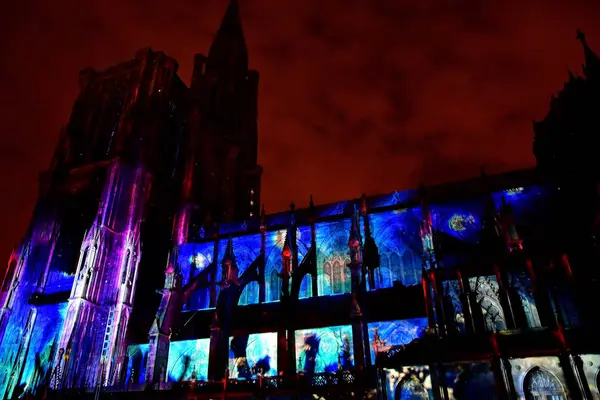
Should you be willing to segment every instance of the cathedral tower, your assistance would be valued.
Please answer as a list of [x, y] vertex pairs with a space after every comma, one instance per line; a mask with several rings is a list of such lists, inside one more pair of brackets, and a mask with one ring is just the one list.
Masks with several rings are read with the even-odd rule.
[[[207, 56], [196, 54], [190, 92], [188, 162], [185, 175], [184, 196], [186, 215], [179, 219], [179, 242], [190, 232], [194, 233], [204, 222], [213, 221], [245, 220], [258, 217], [260, 209], [260, 184], [262, 169], [257, 163], [258, 132], [257, 127], [257, 107], [258, 73], [248, 69], [248, 55], [236, 0], [231, 0]], [[193, 202], [194, 210], [189, 208]]]

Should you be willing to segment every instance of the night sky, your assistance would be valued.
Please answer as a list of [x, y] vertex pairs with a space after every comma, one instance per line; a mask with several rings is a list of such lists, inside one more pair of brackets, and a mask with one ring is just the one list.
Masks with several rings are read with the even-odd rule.
[[[578, 73], [584, 55], [574, 35], [577, 27], [586, 32], [589, 44], [600, 53], [600, 30], [593, 28], [600, 18], [600, 1], [594, 0], [481, 0], [334, 0], [240, 0], [251, 66], [261, 73], [259, 104], [259, 162], [264, 166], [263, 197], [268, 213], [285, 209], [291, 200], [304, 207], [312, 193], [317, 204], [416, 186], [420, 182], [435, 183], [478, 175], [481, 165], [490, 173], [533, 166], [531, 121], [545, 116], [551, 94], [561, 89], [569, 68]], [[189, 84], [194, 52], [206, 53], [227, 5], [227, 0], [104, 0], [100, 1], [42, 0], [0, 1], [0, 119], [3, 123], [0, 151], [0, 220], [5, 227], [0, 232], [0, 255], [6, 259], [25, 231], [36, 199], [38, 172], [48, 166], [61, 126], [66, 123], [78, 91], [78, 71], [89, 65], [99, 70], [133, 58], [137, 49], [147, 46], [163, 51], [180, 61], [179, 75]]]

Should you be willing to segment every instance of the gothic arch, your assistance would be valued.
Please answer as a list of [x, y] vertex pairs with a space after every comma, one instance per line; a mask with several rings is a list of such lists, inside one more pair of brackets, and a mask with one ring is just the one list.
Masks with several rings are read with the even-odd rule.
[[309, 297], [315, 295], [312, 286], [313, 279], [317, 279], [316, 254], [316, 248], [311, 247], [306, 254], [299, 266], [292, 276], [290, 296], [293, 301], [297, 301], [300, 297], [300, 295], [305, 278], [309, 277], [311, 284], [310, 286]]
[[238, 301], [238, 305], [246, 305], [255, 304], [259, 303], [259, 291], [260, 289], [258, 281], [249, 281], [243, 288], [240, 288], [240, 295]]
[[528, 371], [523, 380], [523, 391], [526, 400], [540, 400], [544, 399], [561, 400], [567, 400], [567, 395], [566, 390], [558, 378], [554, 374], [547, 370], [539, 367], [534, 367]]
[[374, 234], [374, 238], [379, 238], [377, 241], [379, 246], [388, 248], [390, 252], [401, 253], [401, 247], [399, 246], [400, 234], [395, 233], [401, 229], [400, 223], [395, 222], [385, 226]]
[[416, 376], [410, 375], [405, 377], [400, 381], [396, 387], [394, 395], [394, 400], [429, 400], [429, 395], [423, 384], [419, 380]]
[[[346, 280], [350, 281], [350, 273], [345, 266], [345, 261], [349, 254], [347, 243], [349, 231], [335, 226], [323, 229], [331, 229], [330, 233], [322, 243], [317, 246], [317, 251], [321, 256], [322, 270], [323, 274], [318, 278], [320, 295], [329, 295], [346, 293], [350, 291], [350, 286], [344, 285]], [[340, 267], [335, 267], [337, 262]]]
[[312, 297], [312, 275], [307, 273], [308, 274], [305, 274], [301, 281], [300, 286], [298, 297], [300, 299]]

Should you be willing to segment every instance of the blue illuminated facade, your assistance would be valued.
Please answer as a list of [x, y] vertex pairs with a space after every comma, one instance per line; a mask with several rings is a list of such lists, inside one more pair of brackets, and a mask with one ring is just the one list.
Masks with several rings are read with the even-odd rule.
[[[555, 216], [564, 213], [560, 183], [531, 169], [454, 183], [318, 205], [311, 198], [306, 207], [268, 215], [260, 205], [260, 167], [257, 163], [257, 72], [250, 70], [236, 1], [231, 1], [208, 56], [196, 55], [192, 83], [188, 88], [177, 75], [177, 63], [160, 51], [141, 50], [132, 61], [102, 72], [83, 70], [80, 77], [82, 92], [48, 171], [43, 176], [39, 203], [22, 243], [12, 252], [0, 293], [0, 398], [146, 397], [149, 391], [166, 398], [269, 397], [319, 398], [337, 393], [342, 398], [412, 399], [545, 398], [600, 398], [597, 315], [585, 311], [596, 281], [581, 271], [595, 263], [587, 245], [564, 247], [556, 236], [575, 236], [577, 232], [555, 230]], [[82, 99], [101, 101], [102, 119]], [[133, 72], [143, 77], [132, 84]]]

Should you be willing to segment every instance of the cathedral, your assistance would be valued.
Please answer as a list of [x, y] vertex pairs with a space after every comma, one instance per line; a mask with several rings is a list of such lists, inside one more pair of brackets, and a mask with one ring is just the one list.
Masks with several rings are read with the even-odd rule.
[[237, 1], [231, 1], [207, 55], [196, 54], [189, 88], [177, 74], [177, 62], [162, 52], [141, 49], [132, 60], [101, 71], [86, 69], [79, 74], [80, 90], [48, 169], [40, 175], [39, 197], [27, 232], [10, 256], [0, 295], [0, 399], [24, 398], [291, 399], [476, 399], [600, 399], [600, 325], [596, 305], [599, 291], [600, 179], [593, 136], [600, 128], [600, 60], [578, 31], [586, 59], [581, 76], [573, 75], [552, 101], [546, 118], [533, 124], [536, 168], [497, 175], [482, 175], [466, 181], [318, 205], [308, 196], [302, 208], [291, 204], [288, 211], [266, 215], [260, 200], [262, 167], [258, 165], [257, 72], [250, 69]]

